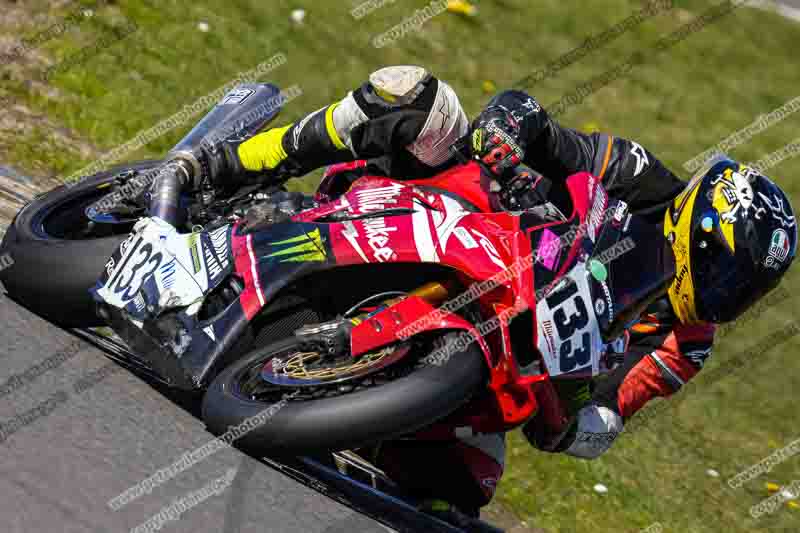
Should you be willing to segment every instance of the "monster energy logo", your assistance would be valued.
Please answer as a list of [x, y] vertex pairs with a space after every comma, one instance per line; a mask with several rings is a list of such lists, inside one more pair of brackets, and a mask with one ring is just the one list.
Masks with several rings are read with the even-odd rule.
[[311, 232], [287, 239], [271, 243], [272, 247], [291, 245], [283, 249], [267, 255], [267, 257], [277, 257], [279, 262], [326, 261], [326, 252], [322, 242], [319, 229], [318, 228]]

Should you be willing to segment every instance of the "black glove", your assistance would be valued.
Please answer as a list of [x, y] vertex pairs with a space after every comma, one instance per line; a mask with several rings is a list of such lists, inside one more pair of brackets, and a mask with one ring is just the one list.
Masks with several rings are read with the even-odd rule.
[[501, 188], [498, 193], [502, 206], [506, 209], [512, 211], [516, 211], [529, 209], [547, 202], [547, 198], [550, 188], [550, 182], [542, 176], [538, 174], [535, 175], [527, 171], [518, 173], [501, 184]]
[[507, 170], [512, 169], [521, 163], [525, 155], [525, 142], [521, 132], [521, 127], [519, 122], [508, 109], [502, 106], [497, 105], [489, 107], [481, 113], [472, 125], [472, 153], [474, 158], [484, 163], [487, 169], [499, 179], [505, 178]]
[[216, 184], [220, 183], [224, 178], [230, 178], [235, 180], [243, 175], [247, 172], [242, 165], [237, 153], [237, 149], [242, 141], [238, 140], [225, 140], [216, 145], [209, 143], [201, 143], [200, 150], [201, 156], [200, 161], [203, 167], [204, 178], [211, 183]]

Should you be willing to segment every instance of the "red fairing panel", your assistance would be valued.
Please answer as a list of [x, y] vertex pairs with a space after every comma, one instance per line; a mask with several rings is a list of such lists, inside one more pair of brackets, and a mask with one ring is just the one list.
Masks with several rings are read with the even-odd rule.
[[408, 183], [432, 187], [452, 192], [465, 199], [483, 212], [492, 212], [491, 194], [488, 190], [488, 178], [483, 176], [479, 165], [473, 161], [465, 165], [459, 165], [430, 178], [407, 181]]
[[[483, 352], [489, 366], [492, 366], [490, 351], [489, 347], [470, 322], [457, 315], [438, 310], [418, 296], [411, 296], [393, 305], [388, 309], [366, 320], [353, 328], [351, 332], [351, 352], [354, 357], [420, 332], [438, 329], [455, 329], [470, 332]], [[413, 329], [409, 328], [413, 323]]]
[[332, 250], [337, 265], [352, 264], [398, 262], [416, 263], [431, 262], [444, 264], [466, 273], [472, 278], [478, 280], [487, 279], [505, 269], [512, 260], [512, 242], [517, 225], [516, 218], [506, 213], [469, 213], [456, 200], [439, 194], [425, 193], [410, 184], [380, 177], [366, 177], [358, 180], [348, 192], [334, 202], [300, 214], [294, 220], [310, 222], [334, 212], [344, 211], [350, 217], [359, 217], [389, 210], [388, 216], [374, 216], [328, 224]]
[[245, 287], [244, 291], [239, 296], [246, 318], [250, 321], [265, 304], [265, 300], [257, 268], [257, 262], [254, 256], [252, 240], [252, 234], [246, 235], [238, 235], [238, 223], [231, 232], [232, 251], [235, 264], [236, 272], [242, 275]]

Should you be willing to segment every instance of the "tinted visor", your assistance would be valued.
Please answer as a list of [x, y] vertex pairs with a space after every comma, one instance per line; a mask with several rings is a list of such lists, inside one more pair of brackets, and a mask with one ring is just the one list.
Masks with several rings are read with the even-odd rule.
[[695, 291], [695, 299], [698, 317], [708, 321], [723, 322], [734, 320], [772, 287], [754, 283], [759, 273], [755, 271], [755, 263], [747, 249], [739, 250], [738, 254], [732, 253], [722, 234], [716, 212], [711, 209], [707, 209], [693, 221], [691, 240], [692, 272]]

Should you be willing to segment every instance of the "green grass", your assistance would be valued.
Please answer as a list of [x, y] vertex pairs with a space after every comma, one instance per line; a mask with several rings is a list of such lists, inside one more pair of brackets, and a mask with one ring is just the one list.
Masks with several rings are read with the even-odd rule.
[[[40, 51], [56, 62], [97, 41], [109, 27], [130, 18], [140, 26], [139, 31], [52, 80], [50, 87], [26, 83], [31, 71], [0, 75], [0, 97], [8, 95], [86, 139], [102, 151], [112, 149], [276, 53], [284, 52], [289, 60], [268, 77], [283, 88], [298, 83], [304, 92], [278, 119], [283, 124], [345, 95], [378, 67], [389, 64], [423, 64], [455, 87], [472, 117], [490, 97], [480, 89], [485, 79], [505, 88], [627, 16], [641, 4], [627, 0], [560, 1], [495, 0], [478, 2], [481, 16], [469, 19], [445, 13], [427, 22], [420, 31], [380, 50], [370, 47], [371, 39], [427, 4], [421, 1], [394, 2], [355, 22], [348, 13], [358, 2], [208, 0], [193, 2], [129, 0], [99, 9], [96, 17], [65, 36], [45, 44]], [[695, 392], [644, 428], [622, 438], [606, 456], [590, 463], [534, 451], [517, 432], [511, 435], [507, 472], [499, 488], [498, 499], [527, 521], [552, 531], [635, 532], [659, 521], [669, 532], [796, 531], [800, 511], [786, 508], [757, 522], [748, 516], [748, 508], [768, 495], [764, 482], [788, 483], [800, 477], [800, 460], [792, 459], [734, 492], [725, 480], [800, 436], [793, 396], [800, 387], [799, 339], [792, 339], [754, 358], [751, 365]], [[674, 9], [649, 20], [530, 90], [546, 106], [577, 86], [619, 64], [637, 50], [645, 51], [647, 62], [566, 112], [559, 121], [576, 129], [595, 122], [600, 129], [639, 141], [681, 176], [683, 162], [799, 94], [796, 55], [800, 39], [800, 25], [762, 11], [742, 8], [661, 54], [647, 54], [649, 46], [711, 5], [704, 1], [677, 1]], [[46, 139], [46, 132], [37, 129], [0, 141], [0, 161], [64, 176], [90, 162]], [[797, 301], [791, 297], [719, 341], [708, 369], [724, 364], [727, 358], [800, 315]], [[737, 159], [754, 161], [796, 139], [800, 113], [775, 126], [731, 152]], [[800, 158], [785, 161], [768, 172], [788, 190], [796, 206], [800, 206]], [[129, 158], [159, 157], [192, 126], [187, 123]], [[297, 28], [288, 21], [291, 9], [306, 8], [306, 24]], [[784, 283], [790, 294], [798, 292], [797, 268]], [[318, 178], [318, 173], [294, 186], [309, 190]], [[610, 492], [598, 495], [591, 488], [596, 483], [606, 484]], [[211, 25], [208, 34], [196, 30], [199, 20]], [[710, 467], [721, 473], [718, 479], [705, 474]], [[47, 12], [43, 2], [34, 4], [37, 13]], [[42, 28], [31, 24], [26, 35]]]

